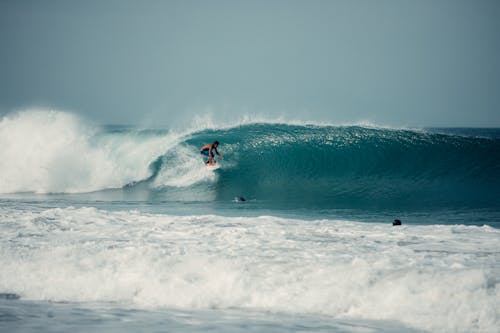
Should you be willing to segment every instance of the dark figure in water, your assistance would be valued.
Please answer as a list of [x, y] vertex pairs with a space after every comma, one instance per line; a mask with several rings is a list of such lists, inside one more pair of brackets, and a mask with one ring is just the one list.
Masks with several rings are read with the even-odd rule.
[[393, 222], [393, 226], [395, 226], [402, 225], [401, 220], [397, 219], [396, 218]]
[[204, 155], [209, 157], [207, 161], [205, 163], [208, 165], [213, 165], [217, 163], [214, 159], [215, 154], [214, 156], [213, 150], [215, 150], [215, 152], [220, 158], [224, 159], [224, 157], [218, 152], [217, 148], [219, 144], [218, 140], [213, 142], [214, 143], [204, 145], [200, 150], [200, 154]]

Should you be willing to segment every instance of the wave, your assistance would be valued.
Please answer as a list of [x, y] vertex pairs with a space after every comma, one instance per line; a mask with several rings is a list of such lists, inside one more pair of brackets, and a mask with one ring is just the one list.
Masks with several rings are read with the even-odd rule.
[[[4, 118], [0, 123], [0, 171], [3, 176], [0, 181], [0, 192], [70, 193], [95, 191], [113, 188], [126, 188], [130, 191], [140, 187], [175, 197], [176, 193], [184, 198], [201, 191], [209, 194], [210, 200], [230, 200], [236, 196], [251, 198], [274, 205], [285, 204], [308, 207], [412, 207], [449, 206], [500, 207], [500, 139], [494, 136], [486, 137], [441, 133], [434, 131], [380, 128], [373, 126], [345, 126], [243, 122], [235, 126], [226, 126], [219, 129], [198, 127], [182, 132], [162, 130], [143, 130], [115, 127], [101, 128], [87, 124], [75, 116], [65, 112], [38, 112], [24, 112]], [[200, 146], [216, 139], [221, 142], [220, 150], [226, 158], [215, 173], [205, 169], [198, 151]]]
[[[422, 131], [369, 128], [356, 126], [341, 127], [331, 126], [302, 126], [255, 124], [213, 133], [206, 132], [197, 134], [206, 141], [214, 134], [224, 144], [224, 148], [232, 157], [233, 163], [220, 171], [221, 182], [217, 186], [219, 197], [230, 197], [236, 193], [264, 200], [293, 202], [308, 205], [382, 206], [421, 205], [447, 205], [451, 204], [468, 205], [498, 205], [500, 178], [500, 140], [437, 134]], [[195, 145], [201, 141], [197, 138], [187, 141]]]

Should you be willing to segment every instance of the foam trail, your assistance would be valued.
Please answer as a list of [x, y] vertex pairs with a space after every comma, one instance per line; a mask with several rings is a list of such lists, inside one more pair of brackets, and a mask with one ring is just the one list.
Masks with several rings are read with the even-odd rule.
[[203, 181], [214, 182], [217, 177], [215, 173], [206, 169], [202, 163], [202, 159], [198, 153], [198, 148], [191, 146], [176, 146], [175, 151], [168, 153], [162, 157], [163, 162], [160, 170], [152, 183], [152, 187], [162, 187], [166, 186], [181, 187], [187, 187]]

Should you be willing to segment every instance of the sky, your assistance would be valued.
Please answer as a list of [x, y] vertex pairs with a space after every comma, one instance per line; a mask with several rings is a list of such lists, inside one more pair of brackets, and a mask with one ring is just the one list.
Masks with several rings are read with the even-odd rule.
[[254, 0], [250, 1], [220, 0], [144, 1], [116, 0], [58, 1], [0, 0], [0, 116], [19, 110], [38, 108], [55, 109], [77, 113], [103, 124], [180, 126], [205, 113], [220, 121], [256, 116], [338, 124], [365, 122], [394, 126], [500, 127], [500, 1], [472, 0], [328, 0]]

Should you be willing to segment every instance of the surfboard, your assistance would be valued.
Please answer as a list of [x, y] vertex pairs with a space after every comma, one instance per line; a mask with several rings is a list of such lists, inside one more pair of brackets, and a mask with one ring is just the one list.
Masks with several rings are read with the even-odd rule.
[[217, 164], [206, 164], [207, 171], [208, 170], [215, 170], [219, 168], [220, 166], [220, 165], [216, 163]]

